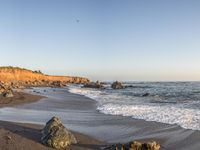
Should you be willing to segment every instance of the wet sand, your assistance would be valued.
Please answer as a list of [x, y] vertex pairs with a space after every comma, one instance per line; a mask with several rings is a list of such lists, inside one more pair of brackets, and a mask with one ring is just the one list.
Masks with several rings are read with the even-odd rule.
[[[0, 150], [54, 150], [40, 143], [41, 133], [41, 129], [45, 126], [41, 125], [24, 123], [9, 122], [5, 121], [0, 121]], [[21, 104], [22, 105], [39, 101], [40, 99], [44, 98], [44, 96], [28, 94], [29, 93], [19, 92], [14, 92], [14, 97], [10, 98], [6, 98], [2, 97], [0, 99], [0, 108], [7, 107], [13, 107]], [[105, 143], [88, 136], [82, 134], [77, 132], [72, 131], [78, 141], [78, 144], [70, 146], [68, 149], [71, 150], [94, 150], [98, 149], [103, 146], [105, 146]]]
[[[54, 149], [45, 146], [40, 143], [41, 134], [40, 130], [44, 127], [40, 125], [29, 124], [25, 124], [6, 122], [0, 121], [0, 150], [52, 150]], [[78, 144], [70, 146], [67, 150], [90, 150], [99, 149], [103, 144], [103, 143], [88, 136], [76, 132], [72, 132], [78, 140]]]
[[9, 107], [18, 105], [23, 104], [35, 102], [41, 99], [42, 97], [43, 99], [43, 96], [30, 94], [22, 92], [15, 92], [13, 93], [14, 97], [6, 98], [2, 96], [0, 96], [0, 108], [5, 107]]
[[[50, 118], [54, 115], [60, 117], [64, 125], [68, 128], [79, 133], [93, 137], [98, 140], [110, 143], [126, 142], [134, 140], [145, 141], [154, 140], [158, 141], [161, 145], [161, 150], [200, 150], [200, 131], [188, 130], [184, 129], [177, 125], [172, 125], [154, 122], [148, 122], [143, 120], [139, 120], [129, 117], [106, 115], [101, 113], [96, 110], [98, 103], [91, 99], [84, 96], [70, 93], [65, 89], [56, 89], [38, 88], [34, 91], [39, 91], [39, 95], [47, 97], [34, 103], [17, 106], [10, 108], [4, 108], [0, 109], [0, 120], [5, 120], [10, 121], [32, 123], [43, 124]], [[29, 92], [34, 93], [33, 90]]]

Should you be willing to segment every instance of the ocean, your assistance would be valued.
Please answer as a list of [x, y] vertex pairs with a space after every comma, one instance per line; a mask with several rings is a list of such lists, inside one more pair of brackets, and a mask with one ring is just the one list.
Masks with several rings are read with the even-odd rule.
[[200, 130], [200, 82], [124, 82], [123, 84], [129, 87], [124, 89], [114, 90], [111, 87], [111, 82], [107, 82], [104, 86], [107, 88], [103, 89], [82, 88], [82, 85], [75, 85], [73, 84], [68, 86], [70, 92], [83, 95], [96, 100], [98, 104], [96, 109], [100, 112], [105, 114], [125, 116], [129, 116], [136, 119], [142, 119], [148, 121], [154, 121], [162, 123], [173, 124], [179, 125], [184, 128], [189, 129], [196, 130]]
[[39, 124], [44, 125], [51, 117], [55, 116], [59, 117], [66, 128], [95, 138], [109, 143], [128, 142], [134, 139], [141, 140], [149, 139], [161, 142], [162, 146], [171, 150], [186, 150], [190, 149], [195, 150], [199, 150], [200, 144], [199, 145], [200, 132], [196, 130], [200, 130], [200, 83], [196, 82], [127, 82], [122, 84], [130, 87], [125, 89], [115, 90], [110, 88], [111, 83], [105, 83], [106, 89], [92, 89], [82, 88], [82, 85], [77, 85], [71, 84], [64, 88], [56, 88], [40, 87], [27, 89], [24, 91], [32, 94], [45, 96], [40, 100], [33, 103], [29, 103], [18, 105], [11, 107], [6, 107], [0, 108], [0, 120], [14, 122]]

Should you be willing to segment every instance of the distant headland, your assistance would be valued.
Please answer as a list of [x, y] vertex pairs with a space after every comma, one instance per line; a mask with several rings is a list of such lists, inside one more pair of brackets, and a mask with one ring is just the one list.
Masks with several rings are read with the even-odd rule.
[[31, 70], [18, 67], [7, 66], [4, 66], [0, 67], [0, 81], [9, 82], [24, 82], [28, 83], [29, 82], [31, 83], [36, 82], [40, 83], [57, 81], [67, 83], [85, 83], [89, 82], [89, 79], [83, 77], [65, 76], [55, 76], [43, 74], [40, 70], [34, 71]]

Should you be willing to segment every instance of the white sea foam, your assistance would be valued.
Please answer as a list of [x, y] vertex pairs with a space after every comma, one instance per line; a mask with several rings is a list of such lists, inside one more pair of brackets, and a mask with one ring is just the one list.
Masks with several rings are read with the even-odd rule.
[[[116, 100], [116, 98], [120, 99], [120, 94], [118, 98], [116, 95], [101, 95], [101, 91], [89, 89], [72, 88], [71, 87], [70, 92], [79, 94], [84, 95], [98, 101], [99, 102], [99, 106], [97, 109], [101, 112], [106, 114], [117, 115], [125, 116], [129, 116], [136, 119], [142, 119], [148, 121], [153, 121], [170, 124], [176, 124], [181, 126], [182, 127], [187, 129], [200, 130], [200, 109], [182, 107], [184, 106], [182, 105], [177, 105], [169, 104], [163, 105], [147, 103], [135, 103], [131, 104], [131, 103], [127, 104], [124, 100], [124, 97], [121, 97], [121, 102], [123, 103], [118, 103], [120, 102]], [[198, 103], [199, 106], [199, 100], [197, 103]]]
[[85, 88], [84, 89], [75, 87], [71, 87], [69, 90], [69, 92], [82, 95], [86, 96], [95, 100], [98, 99], [101, 93], [101, 91], [95, 90], [93, 90]]
[[116, 115], [129, 116], [130, 116], [137, 119], [143, 119], [147, 121], [153, 121], [170, 124], [176, 124], [181, 126], [182, 127], [187, 129], [200, 130], [200, 110], [183, 108], [179, 108], [171, 106], [158, 106], [138, 105], [130, 105], [132, 106], [126, 105], [107, 104], [99, 107], [98, 108], [99, 111], [106, 114]]

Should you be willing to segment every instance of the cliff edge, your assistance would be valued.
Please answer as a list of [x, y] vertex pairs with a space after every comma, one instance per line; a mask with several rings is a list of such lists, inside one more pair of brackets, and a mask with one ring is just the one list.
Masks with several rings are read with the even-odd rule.
[[89, 79], [83, 77], [65, 76], [56, 76], [46, 75], [42, 73], [39, 71], [32, 71], [27, 69], [16, 67], [12, 67], [8, 66], [10, 67], [0, 67], [0, 81], [7, 82], [14, 82], [18, 81], [23, 82], [43, 81], [59, 81], [67, 83], [75, 83], [79, 84], [81, 83], [85, 83], [89, 82]]

